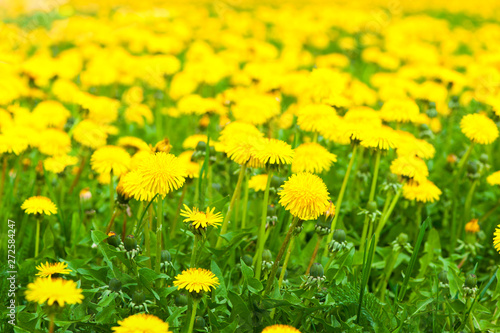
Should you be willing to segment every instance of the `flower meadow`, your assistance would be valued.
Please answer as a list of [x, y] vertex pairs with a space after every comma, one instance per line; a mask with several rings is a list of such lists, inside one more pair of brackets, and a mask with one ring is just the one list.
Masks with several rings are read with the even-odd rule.
[[118, 333], [213, 332], [301, 333], [318, 332], [500, 332], [500, 260], [500, 3], [453, 1], [258, 2], [243, 0], [204, 2], [112, 1], [13, 1], [0, 2], [0, 212], [1, 332], [114, 332]]

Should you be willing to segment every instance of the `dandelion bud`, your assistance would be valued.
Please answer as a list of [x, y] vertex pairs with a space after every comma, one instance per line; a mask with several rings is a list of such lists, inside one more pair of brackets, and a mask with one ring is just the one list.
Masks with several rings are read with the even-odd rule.
[[194, 325], [194, 329], [199, 330], [204, 330], [204, 329], [206, 325], [204, 318], [200, 316], [196, 316], [195, 319]]
[[171, 256], [170, 252], [167, 250], [163, 250], [161, 253], [161, 261], [164, 262], [171, 262], [172, 259]]
[[390, 184], [394, 184], [398, 183], [398, 176], [392, 173], [390, 173], [387, 177], [387, 182]]
[[465, 282], [465, 286], [469, 288], [473, 288], [476, 287], [477, 283], [477, 279], [476, 275], [472, 274], [469, 274], [466, 279]]
[[346, 241], [346, 234], [344, 230], [342, 229], [336, 229], [333, 235], [333, 240], [337, 241], [338, 243], [342, 243]]
[[121, 290], [122, 286], [122, 282], [119, 280], [115, 278], [114, 278], [110, 280], [109, 285], [109, 289], [114, 292], [119, 292]]
[[370, 201], [369, 203], [368, 201], [367, 208], [368, 212], [373, 213], [375, 213], [377, 211], [378, 207], [377, 203], [374, 201]]
[[245, 255], [241, 257], [241, 258], [246, 265], [250, 267], [251, 267], [253, 263], [253, 259], [251, 255], [245, 254]]
[[488, 154], [483, 153], [482, 155], [481, 153], [480, 159], [479, 159], [481, 163], [486, 164], [488, 163], [489, 159], [489, 158]]
[[270, 250], [269, 249], [265, 249], [262, 254], [262, 260], [268, 262], [272, 262], [272, 254]]
[[92, 198], [92, 194], [89, 187], [85, 187], [87, 188], [82, 189], [79, 194], [80, 200], [83, 202], [88, 201]]
[[324, 277], [324, 270], [323, 266], [319, 263], [314, 263], [311, 267], [310, 272], [310, 276], [314, 277], [315, 278], [320, 278]]
[[175, 298], [175, 302], [174, 300], [175, 305], [179, 307], [186, 306], [188, 303], [188, 298], [186, 294], [182, 293], [179, 293]]
[[449, 281], [447, 277], [447, 273], [448, 273], [445, 269], [438, 274], [439, 286], [443, 288], [447, 288], [449, 285]]
[[145, 302], [146, 298], [142, 290], [138, 290], [134, 292], [132, 296], [132, 302], [136, 305], [141, 305]]
[[109, 232], [108, 234], [107, 243], [112, 246], [117, 247], [119, 246], [121, 242], [119, 238], [116, 234], [115, 232]]
[[199, 141], [196, 146], [195, 150], [196, 152], [200, 152], [204, 153], [206, 150], [206, 143], [203, 141]]
[[125, 238], [124, 245], [124, 246], [127, 251], [131, 251], [136, 250], [137, 246], [137, 241], [134, 237], [133, 235], [129, 235]]

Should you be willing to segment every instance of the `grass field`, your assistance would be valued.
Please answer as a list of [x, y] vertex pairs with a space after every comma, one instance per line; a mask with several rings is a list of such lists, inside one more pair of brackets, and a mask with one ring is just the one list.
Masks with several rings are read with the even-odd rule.
[[252, 1], [232, 0], [210, 2], [100, 1], [0, 2], [0, 259], [1, 332], [116, 332], [120, 333], [211, 332], [305, 333], [310, 332], [500, 332], [499, 284], [500, 220], [500, 46], [500, 5], [495, 2], [387, 1], [261, 3]]

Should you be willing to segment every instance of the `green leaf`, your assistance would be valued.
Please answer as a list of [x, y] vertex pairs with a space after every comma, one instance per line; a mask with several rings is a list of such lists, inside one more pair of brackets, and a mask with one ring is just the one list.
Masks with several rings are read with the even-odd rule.
[[211, 262], [211, 270], [217, 277], [219, 281], [220, 285], [215, 290], [216, 294], [218, 294], [223, 297], [227, 297], [227, 293], [226, 286], [224, 281], [224, 277], [221, 270], [217, 264], [213, 259]]

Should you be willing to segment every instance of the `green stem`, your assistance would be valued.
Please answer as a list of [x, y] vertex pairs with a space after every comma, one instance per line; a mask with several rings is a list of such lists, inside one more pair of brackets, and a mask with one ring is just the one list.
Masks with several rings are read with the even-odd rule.
[[39, 251], [40, 233], [41, 217], [39, 218], [37, 218], [36, 230], [35, 247], [35, 254], [34, 258], [38, 257]]
[[266, 230], [265, 230], [267, 214], [267, 210], [268, 206], [270, 185], [272, 177], [273, 176], [271, 171], [269, 171], [262, 206], [261, 223], [259, 229], [259, 235], [257, 241], [257, 251], [256, 256], [254, 259], [256, 272], [255, 270], [255, 278], [259, 280], [261, 276], [262, 256], [264, 248], [265, 242], [265, 234]]
[[196, 264], [196, 255], [198, 244], [198, 236], [195, 235], [194, 238], [193, 248], [192, 251], [190, 263], [190, 268], [194, 268]]
[[292, 251], [294, 246], [295, 241], [295, 237], [293, 235], [290, 241], [290, 244], [288, 248], [286, 256], [282, 266], [282, 270], [279, 277], [279, 288], [281, 288], [283, 280], [285, 275], [288, 262]]
[[222, 234], [223, 236], [226, 232], [228, 227], [228, 223], [235, 203], [240, 190], [241, 186], [246, 170], [246, 166], [241, 166], [240, 172], [239, 174], [237, 183], [231, 199], [229, 207], [224, 218], [220, 233], [216, 244], [216, 249], [219, 249], [221, 247], [223, 239]]
[[49, 333], [54, 333], [55, 321], [55, 314], [51, 314], [49, 317], [50, 321], [49, 328]]
[[192, 333], [193, 331], [197, 308], [199, 300], [197, 300], [193, 299], [193, 303], [191, 315], [188, 331], [188, 333]]
[[465, 208], [464, 219], [462, 219], [462, 224], [466, 221], [468, 222], [471, 218], [471, 207], [472, 201], [474, 194], [476, 188], [478, 184], [478, 180], [475, 180], [472, 184], [467, 195], [465, 203]]
[[114, 210], [114, 190], [113, 177], [113, 173], [111, 170], [110, 175], [109, 191], [110, 199], [110, 211], [112, 217]]
[[297, 225], [299, 220], [297, 217], [294, 217], [291, 225], [288, 231], [276, 258], [274, 262], [272, 267], [271, 272], [268, 278], [266, 288], [263, 295], [267, 295], [271, 290], [279, 265], [279, 263], [288, 245], [293, 234], [293, 232]]
[[402, 191], [404, 184], [402, 184], [402, 185], [398, 190], [392, 200], [385, 214], [383, 214], [380, 218], [380, 219], [379, 223], [375, 232], [375, 247], [380, 237], [380, 234], [382, 230], [393, 211], [402, 193]]
[[[463, 156], [459, 162], [455, 180], [456, 181], [460, 180], [459, 176], [460, 177], [464, 167], [472, 151], [474, 146], [474, 142], [471, 142], [471, 143], [465, 154]], [[458, 183], [457, 181], [456, 184]]]
[[[0, 204], [2, 201], [2, 197], [3, 195], [5, 182], [7, 170], [7, 154], [5, 154], [3, 155], [2, 168], [2, 172], [0, 180]], [[17, 174], [16, 177], [18, 177], [21, 175]]]
[[249, 194], [249, 190], [248, 183], [249, 179], [247, 174], [245, 174], [244, 194], [243, 204], [242, 219], [241, 225], [241, 229], [245, 229], [246, 227], [247, 210]]
[[[381, 149], [378, 149], [376, 153], [376, 159], [373, 174], [371, 186], [368, 203], [369, 204], [374, 200], [377, 181], [379, 170], [381, 154]], [[363, 252], [366, 239], [367, 236], [370, 237], [367, 233], [369, 225], [370, 225], [370, 229], [372, 228], [372, 224], [368, 215], [369, 214], [366, 214], [364, 220], [363, 228], [360, 246], [360, 252]]]
[[354, 145], [352, 153], [343, 181], [339, 195], [337, 199], [336, 206], [336, 213], [334, 218], [331, 224], [331, 232], [328, 236], [323, 256], [326, 256], [328, 252], [328, 245], [333, 238], [333, 234], [335, 230], [336, 224], [341, 212], [341, 207], [343, 198], [347, 185], [349, 178], [354, 162], [358, 145]]
[[156, 244], [156, 252], [155, 273], [160, 274], [161, 251], [162, 243], [161, 239], [162, 239], [163, 217], [163, 205], [162, 198], [158, 195], [157, 202], [157, 219]]
[[173, 220], [170, 232], [171, 239], [175, 237], [176, 228], [179, 214], [183, 204], [186, 192], [187, 192], [187, 185], [184, 185], [183, 188], [182, 192], [177, 208], [176, 213]]

